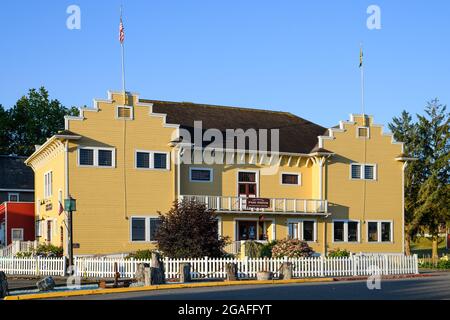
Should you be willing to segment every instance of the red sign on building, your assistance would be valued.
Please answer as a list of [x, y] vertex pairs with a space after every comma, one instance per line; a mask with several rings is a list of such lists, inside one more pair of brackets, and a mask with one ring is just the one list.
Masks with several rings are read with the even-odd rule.
[[247, 208], [255, 208], [266, 209], [270, 207], [270, 199], [262, 198], [247, 198]]

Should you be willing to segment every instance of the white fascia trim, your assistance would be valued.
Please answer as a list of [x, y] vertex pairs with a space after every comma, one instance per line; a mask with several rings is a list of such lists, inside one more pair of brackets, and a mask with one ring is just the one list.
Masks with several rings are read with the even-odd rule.
[[0, 192], [33, 192], [36, 190], [32, 189], [0, 189]]

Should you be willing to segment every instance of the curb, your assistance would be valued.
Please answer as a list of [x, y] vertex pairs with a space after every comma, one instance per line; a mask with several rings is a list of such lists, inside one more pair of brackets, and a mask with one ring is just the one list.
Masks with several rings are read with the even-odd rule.
[[254, 280], [231, 281], [225, 282], [188, 283], [182, 284], [170, 284], [141, 287], [106, 289], [97, 289], [63, 292], [56, 292], [36, 294], [9, 296], [5, 297], [4, 300], [26, 300], [47, 299], [68, 297], [92, 295], [101, 295], [119, 293], [124, 293], [163, 290], [174, 289], [194, 288], [211, 287], [233, 286], [244, 285], [268, 285], [291, 284], [300, 283], [323, 282], [331, 282], [335, 280], [332, 278], [314, 278], [310, 279], [277, 280], [260, 281]]

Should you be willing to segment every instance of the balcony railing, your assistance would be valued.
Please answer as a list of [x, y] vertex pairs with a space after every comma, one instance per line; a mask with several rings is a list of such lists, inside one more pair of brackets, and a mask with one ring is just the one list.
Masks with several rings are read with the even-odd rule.
[[303, 214], [317, 214], [326, 215], [328, 212], [328, 204], [326, 200], [300, 199], [276, 198], [269, 198], [269, 204], [268, 208], [251, 208], [247, 207], [247, 197], [223, 196], [195, 195], [180, 195], [180, 200], [186, 199], [187, 200], [193, 200], [205, 204], [208, 209], [216, 210], [218, 212], [253, 212], [258, 213], [262, 212], [269, 213], [280, 213]]

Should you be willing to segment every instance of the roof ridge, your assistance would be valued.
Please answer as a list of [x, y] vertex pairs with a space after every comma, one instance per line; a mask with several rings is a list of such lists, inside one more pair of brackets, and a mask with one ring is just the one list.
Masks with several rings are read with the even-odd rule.
[[271, 110], [263, 109], [252, 107], [228, 106], [212, 104], [198, 103], [186, 101], [166, 101], [160, 100], [144, 99], [140, 99], [141, 102], [148, 103], [155, 103], [174, 104], [178, 104], [182, 106], [186, 104], [188, 104], [198, 106], [216, 108], [222, 108], [238, 110], [253, 111], [265, 112], [270, 113], [276, 113], [294, 115], [292, 116], [299, 117], [297, 116], [292, 114], [292, 113], [284, 111]]

